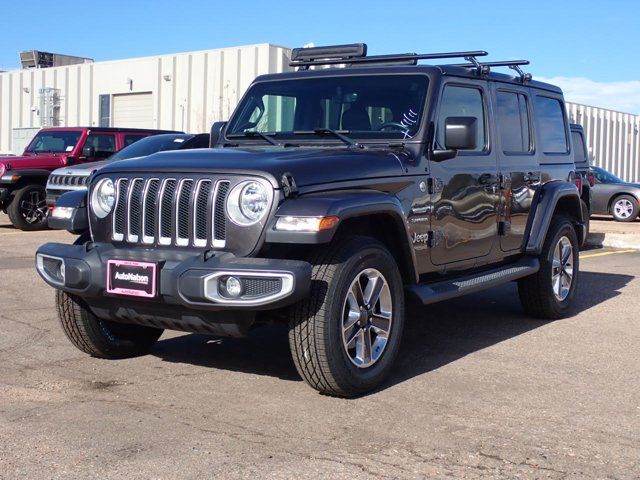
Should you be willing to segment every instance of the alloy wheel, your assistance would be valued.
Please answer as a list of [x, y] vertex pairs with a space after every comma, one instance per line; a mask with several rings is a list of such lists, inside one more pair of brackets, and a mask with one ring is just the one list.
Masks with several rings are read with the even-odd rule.
[[46, 218], [47, 210], [46, 201], [43, 192], [37, 190], [29, 192], [28, 196], [21, 201], [20, 206], [20, 213], [26, 222], [31, 225], [43, 222]]
[[552, 286], [554, 294], [557, 300], [562, 301], [566, 299], [570, 292], [573, 280], [573, 247], [569, 239], [565, 235], [559, 239], [554, 251], [552, 270]]
[[631, 202], [626, 198], [622, 198], [615, 202], [614, 207], [614, 211], [616, 216], [624, 219], [628, 218], [632, 215], [633, 211], [633, 206]]
[[393, 306], [391, 293], [388, 283], [383, 275], [376, 269], [368, 268], [356, 275], [349, 288], [344, 304], [342, 322], [342, 336], [344, 348], [351, 362], [359, 368], [366, 368], [375, 364], [381, 357], [385, 349], [391, 330]]

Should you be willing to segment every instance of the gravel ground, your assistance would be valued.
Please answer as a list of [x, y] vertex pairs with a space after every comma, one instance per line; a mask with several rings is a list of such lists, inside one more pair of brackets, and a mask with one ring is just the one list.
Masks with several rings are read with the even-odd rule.
[[356, 400], [335, 399], [318, 395], [299, 379], [289, 355], [285, 330], [278, 328], [257, 329], [249, 338], [236, 340], [167, 332], [149, 356], [112, 362], [90, 358], [71, 347], [56, 322], [52, 290], [41, 281], [33, 269], [34, 248], [46, 241], [71, 241], [64, 232], [21, 233], [9, 227], [5, 216], [0, 216], [0, 242], [4, 250], [0, 263], [0, 366], [0, 478], [5, 479], [304, 478], [640, 478], [640, 329], [636, 307], [640, 305], [640, 253], [600, 250], [583, 252], [578, 305], [574, 316], [557, 322], [540, 322], [523, 316], [514, 284], [426, 308], [411, 306], [399, 363], [391, 380], [380, 391]]

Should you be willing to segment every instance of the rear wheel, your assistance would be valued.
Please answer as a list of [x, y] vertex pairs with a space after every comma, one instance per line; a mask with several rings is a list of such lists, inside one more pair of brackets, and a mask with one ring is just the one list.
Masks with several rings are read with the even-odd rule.
[[64, 332], [73, 345], [80, 350], [94, 357], [110, 359], [124, 358], [137, 356], [147, 353], [161, 335], [164, 330], [145, 326], [119, 323], [100, 319], [75, 297], [56, 289], [56, 302], [59, 319]]
[[398, 268], [393, 257], [383, 245], [372, 239], [353, 237], [334, 242], [328, 249], [323, 249], [312, 259], [313, 269], [311, 291], [307, 299], [292, 307], [289, 338], [294, 362], [299, 373], [307, 383], [321, 393], [345, 397], [353, 397], [370, 391], [382, 383], [389, 373], [398, 353], [404, 322], [404, 295], [402, 281]]
[[611, 205], [611, 213], [616, 221], [623, 222], [630, 222], [636, 219], [640, 211], [640, 207], [637, 200], [633, 197], [629, 195], [620, 195], [614, 199]]
[[41, 230], [47, 227], [47, 217], [46, 192], [44, 187], [40, 185], [28, 185], [23, 187], [15, 192], [7, 210], [8, 215], [10, 220], [15, 227], [25, 231]]
[[552, 219], [540, 258], [540, 268], [537, 273], [518, 281], [518, 289], [521, 302], [526, 312], [535, 317], [545, 319], [556, 319], [564, 317], [569, 313], [575, 293], [577, 285], [579, 266], [579, 251], [576, 233], [571, 221], [565, 217], [557, 216]]

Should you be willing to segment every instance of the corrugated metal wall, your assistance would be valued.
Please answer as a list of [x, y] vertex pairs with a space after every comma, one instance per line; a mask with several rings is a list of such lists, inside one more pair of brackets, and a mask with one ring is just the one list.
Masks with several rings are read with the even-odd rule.
[[640, 115], [635, 115], [584, 105], [572, 103], [566, 103], [571, 122], [581, 124], [585, 130], [589, 150], [593, 157], [592, 164], [603, 168], [628, 181], [636, 182], [640, 181]]
[[152, 121], [148, 128], [174, 129], [190, 132], [207, 132], [214, 121], [227, 119], [248, 86], [257, 75], [287, 71], [289, 49], [267, 44], [255, 45], [168, 55], [49, 68], [13, 71], [0, 73], [0, 153], [22, 153], [14, 150], [12, 130], [17, 128], [40, 127], [38, 112], [40, 89], [49, 88], [58, 89], [60, 93], [59, 126], [99, 126], [99, 96], [149, 92], [153, 94], [154, 109]]

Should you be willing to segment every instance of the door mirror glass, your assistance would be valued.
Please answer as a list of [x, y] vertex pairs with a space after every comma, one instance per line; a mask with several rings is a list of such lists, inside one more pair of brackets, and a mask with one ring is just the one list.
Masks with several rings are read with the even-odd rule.
[[478, 122], [476, 117], [447, 117], [445, 121], [445, 148], [449, 150], [475, 150], [477, 146], [476, 140], [478, 128], [477, 126]]

